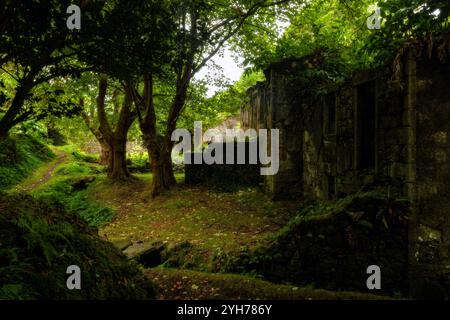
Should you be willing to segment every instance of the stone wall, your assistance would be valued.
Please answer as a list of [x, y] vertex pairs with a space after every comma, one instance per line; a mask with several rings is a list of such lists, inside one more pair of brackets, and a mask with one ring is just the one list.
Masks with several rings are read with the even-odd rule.
[[[417, 62], [417, 98], [416, 124], [417, 136], [416, 197], [416, 209], [417, 213], [415, 234], [417, 238], [414, 255], [417, 263], [415, 272], [417, 280], [414, 289], [421, 295], [432, 293], [438, 294], [443, 291], [450, 292], [450, 191], [449, 183], [450, 175], [450, 63], [443, 64], [436, 61], [432, 62], [422, 59]], [[436, 275], [435, 279], [428, 278], [430, 273]]]

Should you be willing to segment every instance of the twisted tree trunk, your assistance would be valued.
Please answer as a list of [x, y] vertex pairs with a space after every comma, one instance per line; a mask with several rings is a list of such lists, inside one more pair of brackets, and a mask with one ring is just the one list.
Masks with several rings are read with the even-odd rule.
[[37, 74], [37, 68], [32, 68], [32, 69], [25, 78], [21, 79], [14, 96], [11, 102], [9, 107], [6, 112], [0, 120], [0, 141], [8, 138], [10, 129], [19, 123], [27, 119], [27, 117], [30, 115], [22, 111], [24, 104], [26, 100], [27, 95], [34, 86], [34, 80]]
[[[105, 99], [107, 91], [107, 80], [103, 77], [99, 82], [99, 94], [96, 103], [99, 124], [98, 128], [93, 125], [89, 116], [84, 111], [83, 117], [87, 125], [99, 142], [101, 147], [100, 163], [108, 166], [107, 171], [108, 178], [115, 180], [125, 180], [129, 178], [130, 174], [127, 167], [126, 150], [127, 134], [135, 118], [135, 113], [131, 112], [132, 101], [128, 91], [125, 91], [125, 98], [123, 104], [120, 109], [119, 114], [119, 118], [115, 130], [112, 130], [105, 111]], [[119, 108], [116, 104], [115, 111], [119, 110]]]
[[159, 135], [153, 136], [147, 131], [144, 135], [144, 142], [147, 149], [150, 161], [152, 173], [152, 197], [155, 197], [159, 195], [164, 191], [169, 189], [177, 183], [173, 172], [172, 165], [171, 154], [172, 146], [164, 143], [165, 137]]
[[[165, 134], [161, 135], [158, 131], [156, 125], [156, 114], [153, 99], [153, 77], [151, 73], [144, 75], [144, 91], [142, 95], [139, 94], [136, 88], [129, 84], [128, 89], [136, 105], [140, 122], [140, 127], [143, 134], [144, 144], [147, 148], [152, 170], [152, 197], [156, 197], [164, 191], [169, 189], [177, 183], [174, 175], [171, 154], [173, 147], [173, 143], [171, 139], [172, 132], [176, 129], [176, 123], [184, 105], [190, 77], [189, 71], [185, 71], [178, 79], [176, 89], [176, 94], [168, 115], [167, 128]], [[144, 115], [140, 115], [140, 109], [144, 110]]]

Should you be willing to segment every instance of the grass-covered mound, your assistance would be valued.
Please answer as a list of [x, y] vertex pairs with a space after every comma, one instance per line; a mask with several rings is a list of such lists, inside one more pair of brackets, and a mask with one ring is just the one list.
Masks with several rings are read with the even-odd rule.
[[19, 136], [12, 137], [0, 142], [0, 190], [6, 189], [18, 183], [27, 177], [44, 162], [51, 159], [55, 156], [50, 149], [36, 138], [26, 135], [17, 135]]
[[[48, 206], [27, 195], [10, 195], [0, 194], [0, 299], [147, 299], [153, 297], [153, 290], [151, 285], [138, 268], [132, 264], [111, 244], [99, 238], [95, 229], [91, 228], [80, 218], [76, 215], [68, 213], [57, 207]], [[81, 290], [67, 290], [66, 281], [69, 276], [66, 271], [69, 265], [78, 265], [81, 270]]]
[[364, 300], [385, 299], [382, 297], [373, 295], [354, 292], [336, 292], [318, 289], [305, 288], [288, 285], [279, 285], [275, 284], [248, 276], [228, 274], [217, 274], [183, 270], [159, 268], [148, 269], [144, 272], [154, 281], [157, 298], [165, 300], [168, 299], [172, 300], [213, 299], [234, 300], [238, 299], [245, 300]]

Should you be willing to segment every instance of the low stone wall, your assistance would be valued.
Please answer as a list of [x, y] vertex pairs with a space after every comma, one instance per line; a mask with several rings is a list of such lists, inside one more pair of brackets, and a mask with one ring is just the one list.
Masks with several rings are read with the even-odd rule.
[[407, 287], [407, 262], [408, 258], [407, 237], [407, 225], [408, 203], [404, 201], [390, 201], [375, 194], [364, 194], [345, 198], [328, 205], [317, 205], [306, 208], [284, 228], [268, 247], [259, 248], [254, 252], [245, 252], [237, 261], [225, 263], [222, 261], [216, 265], [229, 264], [229, 269], [221, 271], [256, 273], [271, 281], [292, 283], [300, 285], [312, 285], [318, 288], [337, 290], [354, 290], [368, 292], [366, 282], [369, 276], [366, 272], [369, 265], [378, 265], [381, 269], [381, 289], [376, 292], [392, 295], [401, 293], [406, 295]]
[[[237, 164], [238, 143], [222, 143], [224, 150], [230, 145], [234, 145], [234, 164], [228, 164], [226, 160], [226, 153], [224, 152], [223, 164], [216, 163], [212, 164], [207, 164], [203, 161], [199, 164], [194, 164], [194, 159], [202, 157], [200, 153], [195, 153], [187, 154], [187, 157], [191, 157], [191, 164], [185, 164], [185, 184], [201, 184], [227, 189], [233, 188], [237, 186], [258, 186], [262, 181], [262, 177], [260, 173], [260, 164], [248, 164], [248, 156], [246, 156], [246, 164]], [[255, 142], [239, 142], [239, 144], [243, 144], [246, 151], [246, 155], [248, 155], [251, 143], [257, 143]]]

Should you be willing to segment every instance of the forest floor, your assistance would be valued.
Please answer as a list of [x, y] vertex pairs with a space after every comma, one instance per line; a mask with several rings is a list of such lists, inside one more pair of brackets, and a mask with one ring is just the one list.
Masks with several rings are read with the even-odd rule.
[[112, 241], [128, 239], [133, 242], [144, 241], [160, 241], [170, 245], [187, 242], [193, 245], [204, 258], [206, 262], [214, 252], [223, 251], [237, 251], [245, 247], [253, 247], [260, 244], [284, 226], [294, 212], [296, 205], [286, 203], [282, 204], [273, 202], [261, 192], [252, 188], [230, 193], [217, 192], [206, 187], [184, 185], [182, 175], [177, 175], [179, 183], [176, 187], [157, 198], [152, 199], [150, 194], [151, 174], [135, 175], [138, 179], [122, 184], [113, 184], [101, 179], [90, 189], [90, 199], [114, 208], [117, 214], [114, 220], [100, 229], [100, 234]]
[[[215, 252], [240, 250], [244, 247], [252, 247], [261, 244], [285, 225], [298, 209], [298, 204], [291, 202], [273, 202], [267, 195], [255, 188], [247, 188], [232, 192], [223, 192], [202, 186], [184, 185], [184, 174], [176, 174], [178, 185], [155, 199], [151, 198], [151, 173], [146, 174], [134, 174], [133, 179], [124, 182], [112, 183], [107, 180], [105, 174], [96, 174], [96, 179], [85, 192], [89, 200], [112, 209], [116, 215], [111, 222], [99, 227], [99, 234], [110, 241], [128, 240], [132, 242], [161, 242], [171, 245], [185, 242], [189, 242], [196, 247], [206, 260]], [[29, 192], [37, 194], [48, 188], [57, 181], [62, 179], [60, 172], [72, 168], [74, 160], [72, 156], [54, 147], [53, 152], [58, 156], [38, 169], [31, 176], [15, 187], [11, 191]], [[87, 162], [88, 167], [101, 167]], [[80, 178], [85, 173], [81, 169]]]
[[198, 271], [207, 271], [212, 258], [215, 254], [225, 252], [238, 252], [244, 248], [251, 248], [265, 243], [282, 228], [297, 211], [299, 204], [292, 202], [274, 202], [262, 192], [255, 188], [247, 188], [232, 192], [220, 192], [207, 187], [184, 185], [183, 174], [177, 174], [178, 186], [153, 200], [150, 194], [151, 174], [135, 174], [133, 179], [127, 182], [113, 183], [109, 182], [99, 165], [81, 162], [60, 149], [53, 149], [57, 157], [40, 168], [30, 177], [10, 191], [30, 192], [35, 195], [47, 192], [66, 177], [81, 177], [94, 174], [96, 179], [84, 192], [89, 202], [112, 209], [115, 214], [113, 220], [98, 227], [100, 236], [112, 242], [126, 239], [131, 242], [162, 242], [168, 245], [174, 245], [186, 242], [191, 243], [193, 270], [171, 269], [158, 267], [144, 270], [154, 283], [159, 299], [379, 299], [380, 297], [358, 293], [335, 292], [275, 284], [257, 279], [251, 276], [204, 272]]

